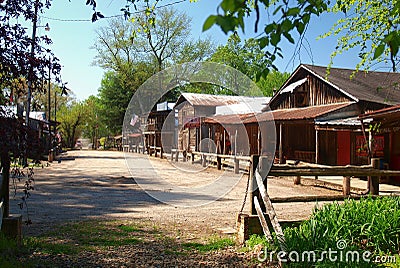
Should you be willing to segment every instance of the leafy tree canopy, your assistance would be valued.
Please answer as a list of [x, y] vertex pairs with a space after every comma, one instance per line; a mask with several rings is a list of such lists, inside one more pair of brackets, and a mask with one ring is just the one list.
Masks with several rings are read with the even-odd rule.
[[[247, 26], [244, 18], [250, 16], [255, 16], [255, 23], [250, 23], [256, 33], [262, 31], [256, 39], [261, 49], [267, 49], [265, 53], [270, 60], [260, 75], [265, 77], [271, 69], [276, 69], [274, 63], [277, 57], [283, 57], [281, 49], [282, 40], [285, 39], [291, 43], [295, 43], [296, 39], [300, 42], [305, 34], [310, 21], [313, 16], [321, 16], [327, 12], [344, 13], [344, 19], [340, 19], [326, 35], [340, 35], [336, 49], [332, 54], [332, 59], [338, 54], [353, 48], [359, 49], [360, 61], [356, 68], [368, 68], [375, 62], [389, 62], [395, 72], [398, 62], [398, 53], [400, 45], [400, 36], [398, 27], [400, 6], [400, 0], [362, 0], [338, 0], [334, 1], [316, 0], [278, 0], [274, 1], [266, 0], [221, 0], [216, 14], [211, 14], [204, 23], [203, 30], [207, 30], [214, 25], [219, 26], [223, 32], [227, 34], [240, 30], [244, 31]], [[122, 10], [128, 18], [131, 14], [130, 7], [137, 8], [136, 4], [145, 4], [150, 15], [160, 1], [138, 0], [127, 0], [127, 5]], [[268, 18], [267, 23], [261, 26], [259, 18]], [[95, 0], [86, 2], [95, 8]]]
[[211, 56], [210, 60], [216, 62], [225, 64], [238, 70], [245, 74], [254, 81], [255, 81], [265, 96], [272, 96], [274, 89], [278, 89], [286, 80], [290, 75], [286, 73], [283, 74], [278, 71], [274, 70], [265, 77], [259, 77], [266, 65], [268, 65], [269, 60], [266, 56], [263, 50], [261, 50], [256, 40], [254, 39], [249, 39], [242, 42], [240, 38], [236, 33], [230, 36], [226, 45], [218, 47], [215, 53]]

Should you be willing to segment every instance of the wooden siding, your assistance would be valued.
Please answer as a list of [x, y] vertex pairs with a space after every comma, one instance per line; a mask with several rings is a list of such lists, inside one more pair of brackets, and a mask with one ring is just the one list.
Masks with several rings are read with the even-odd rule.
[[[308, 162], [315, 162], [315, 130], [313, 124], [283, 124], [282, 129], [282, 137], [283, 155], [284, 159], [297, 160]], [[276, 126], [278, 135], [276, 136], [279, 137], [279, 122]], [[279, 151], [279, 140], [277, 143], [276, 153], [280, 152]]]
[[256, 154], [260, 154], [259, 149], [259, 137], [258, 139], [259, 133], [259, 129], [257, 124], [248, 124], [250, 125], [246, 125], [247, 134], [249, 139], [250, 153], [250, 155]]
[[337, 135], [336, 131], [320, 130], [319, 132], [318, 130], [319, 140], [319, 164], [332, 165], [336, 165], [337, 163]]
[[194, 107], [187, 103], [186, 103], [179, 109], [178, 114], [179, 129], [182, 129], [184, 124], [195, 117], [195, 111]]
[[336, 103], [348, 102], [353, 101], [348, 97], [325, 82], [318, 79], [312, 76], [308, 76], [307, 82], [297, 88], [291, 93], [284, 93], [279, 95], [270, 105], [272, 110], [294, 108], [313, 106]]

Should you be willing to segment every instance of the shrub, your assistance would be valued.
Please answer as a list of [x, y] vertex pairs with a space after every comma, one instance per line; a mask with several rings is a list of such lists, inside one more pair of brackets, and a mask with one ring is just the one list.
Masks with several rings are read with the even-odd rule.
[[[331, 267], [332, 263], [327, 256], [323, 257], [323, 252], [328, 250], [335, 251], [339, 261], [335, 267], [368, 267], [378, 266], [376, 264], [367, 263], [362, 260], [358, 263], [350, 263], [346, 257], [346, 253], [352, 251], [358, 251], [361, 260], [363, 252], [370, 251], [374, 256], [398, 254], [400, 250], [400, 197], [384, 197], [375, 199], [369, 198], [364, 198], [359, 201], [351, 200], [346, 200], [342, 203], [336, 203], [328, 204], [319, 209], [316, 209], [310, 219], [304, 222], [298, 227], [285, 229], [285, 251], [290, 252], [294, 251], [299, 252], [311, 251], [316, 252], [317, 259], [321, 258], [326, 261], [316, 263], [315, 267]], [[302, 267], [305, 263], [297, 265]], [[309, 264], [304, 266], [308, 268]], [[291, 267], [295, 267], [294, 263]]]

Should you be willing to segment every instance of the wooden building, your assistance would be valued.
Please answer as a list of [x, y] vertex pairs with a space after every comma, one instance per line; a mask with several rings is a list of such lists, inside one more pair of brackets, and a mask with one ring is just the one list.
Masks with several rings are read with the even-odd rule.
[[[186, 151], [210, 151], [218, 150], [222, 152], [228, 153], [228, 146], [225, 142], [221, 144], [222, 139], [226, 141], [232, 139], [234, 134], [223, 127], [211, 127], [203, 122], [204, 118], [220, 114], [228, 115], [237, 114], [245, 114], [253, 111], [260, 112], [262, 108], [269, 102], [270, 98], [264, 97], [231, 96], [221, 95], [215, 95], [191, 93], [182, 93], [175, 104], [174, 108], [179, 112], [177, 113], [178, 119], [178, 149]], [[210, 149], [210, 146], [215, 148]]]
[[[391, 107], [360, 115], [359, 119], [365, 125], [365, 129], [373, 130], [370, 133], [371, 137], [367, 152], [373, 157], [381, 158], [381, 168], [386, 169], [388, 168], [392, 170], [400, 170], [400, 105], [396, 105]], [[400, 177], [392, 177], [390, 183], [400, 185]]]
[[248, 154], [270, 154], [274, 150], [276, 159], [282, 163], [287, 159], [331, 165], [344, 165], [351, 164], [360, 165], [369, 163], [368, 156], [364, 151], [369, 138], [364, 136], [362, 123], [356, 118], [362, 114], [381, 109], [400, 102], [398, 84], [400, 77], [399, 73], [371, 72], [360, 72], [353, 74], [354, 70], [331, 68], [328, 76], [326, 67], [306, 65], [300, 65], [278, 91], [261, 114], [254, 114], [235, 121], [226, 116], [210, 118], [206, 120], [209, 124], [215, 121], [225, 122], [223, 124], [234, 126], [244, 125], [247, 131], [247, 135], [249, 147]]
[[[366, 141], [361, 133], [361, 124], [351, 119], [367, 112], [381, 109], [400, 102], [400, 96], [398, 86], [400, 79], [400, 74], [383, 72], [362, 72], [354, 73], [354, 70], [337, 68], [330, 68], [328, 72], [326, 67], [307, 65], [303, 64], [298, 67], [275, 95], [269, 104], [274, 116], [277, 130], [277, 149], [280, 162], [283, 162], [285, 158], [332, 165], [363, 164], [369, 163], [366, 156], [357, 152]], [[299, 118], [302, 113], [307, 114], [303, 118]]]
[[161, 147], [163, 151], [169, 153], [174, 146], [174, 134], [175, 126], [173, 108], [174, 103], [163, 102], [157, 104], [152, 110], [149, 114], [141, 116], [141, 127], [144, 138], [144, 143], [146, 148], [153, 147]]

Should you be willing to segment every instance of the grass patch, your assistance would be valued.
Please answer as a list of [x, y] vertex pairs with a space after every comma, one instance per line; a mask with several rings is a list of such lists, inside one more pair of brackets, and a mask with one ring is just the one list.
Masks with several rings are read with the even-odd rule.
[[115, 221], [108, 222], [100, 221], [82, 221], [84, 222], [70, 223], [66, 224], [60, 227], [55, 231], [49, 233], [38, 237], [28, 238], [26, 242], [27, 247], [49, 254], [65, 254], [74, 255], [84, 250], [89, 251], [93, 251], [99, 248], [111, 247], [115, 247], [138, 243], [141, 240], [137, 237], [138, 232], [143, 232], [138, 226], [129, 224], [121, 224]]
[[19, 264], [15, 257], [16, 256], [22, 253], [20, 248], [19, 248], [14, 240], [9, 240], [11, 239], [6, 238], [2, 232], [0, 232], [0, 267], [4, 268], [13, 267], [17, 267], [20, 265]]
[[195, 250], [203, 253], [206, 252], [220, 250], [226, 248], [230, 246], [234, 246], [235, 245], [235, 241], [231, 238], [215, 238], [215, 237], [204, 243], [183, 243], [182, 245], [183, 249], [188, 250]]
[[254, 234], [249, 237], [249, 238], [246, 242], [246, 247], [251, 250], [252, 249], [256, 246], [258, 245], [262, 245], [264, 247], [269, 246], [269, 244], [265, 236], [257, 235], [258, 234]]
[[171, 229], [162, 229], [152, 224], [142, 223], [140, 225], [124, 221], [92, 221], [72, 222], [68, 222], [58, 227], [54, 230], [38, 236], [25, 238], [22, 248], [15, 247], [7, 241], [3, 241], [0, 236], [0, 267], [57, 267], [57, 265], [63, 265], [64, 261], [74, 267], [80, 267], [75, 265], [82, 260], [86, 261], [83, 256], [87, 255], [93, 257], [99, 252], [100, 255], [107, 254], [108, 250], [115, 252], [127, 250], [138, 253], [145, 252], [143, 257], [147, 256], [146, 252], [150, 253], [149, 257], [155, 252], [177, 256], [173, 258], [220, 250], [236, 244], [232, 238], [212, 237], [203, 243], [183, 243], [187, 241], [171, 237]]

